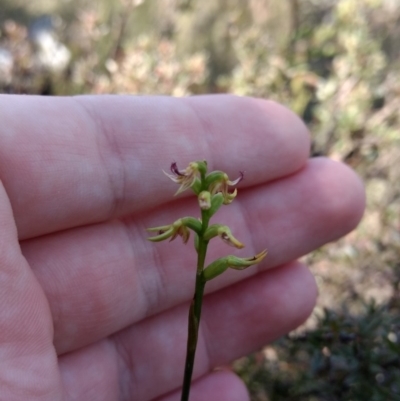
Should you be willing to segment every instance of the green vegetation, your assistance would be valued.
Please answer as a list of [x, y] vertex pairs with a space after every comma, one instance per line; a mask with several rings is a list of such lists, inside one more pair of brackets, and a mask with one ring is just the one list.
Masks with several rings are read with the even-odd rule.
[[[295, 110], [309, 126], [313, 140], [312, 155], [323, 155], [345, 162], [357, 171], [364, 180], [368, 197], [366, 214], [360, 226], [348, 236], [305, 257], [317, 279], [320, 290], [320, 299], [314, 315], [302, 328], [256, 354], [236, 362], [235, 367], [248, 384], [254, 400], [330, 401], [349, 400], [400, 400], [400, 166], [400, 65], [398, 39], [400, 32], [400, 8], [397, 0], [314, 0], [256, 1], [227, 0], [216, 2], [211, 0], [125, 1], [38, 1], [28, 8], [23, 1], [0, 0], [0, 91], [10, 93], [73, 94], [80, 93], [124, 93], [182, 95], [226, 92], [274, 99]], [[27, 25], [43, 11], [56, 16], [54, 36], [69, 49], [71, 58], [67, 65], [57, 68], [47, 66], [40, 61], [38, 48], [29, 43]]]
[[366, 400], [370, 401], [391, 400], [400, 400], [399, 338], [400, 332], [400, 317], [397, 310], [390, 311], [387, 307], [379, 307], [370, 303], [357, 315], [350, 314], [346, 311], [335, 312], [327, 309], [318, 319], [315, 329], [298, 335], [294, 334], [280, 340], [272, 346], [263, 350], [261, 358], [257, 355], [237, 361], [234, 366], [246, 381], [255, 399], [263, 400], [268, 393], [268, 400], [279, 401], [289, 400], [296, 401], [337, 401]]

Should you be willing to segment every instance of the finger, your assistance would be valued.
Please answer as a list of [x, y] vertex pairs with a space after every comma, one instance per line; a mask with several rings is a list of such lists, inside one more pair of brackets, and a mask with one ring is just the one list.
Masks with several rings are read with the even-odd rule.
[[304, 165], [309, 153], [309, 140], [306, 128], [294, 114], [276, 103], [256, 99], [227, 96], [208, 96], [183, 99], [161, 97], [91, 96], [71, 98], [0, 96], [0, 117], [2, 122], [0, 140], [0, 175], [11, 200], [20, 238], [28, 238], [72, 227], [99, 222], [112, 218], [149, 209], [168, 201], [175, 190], [160, 172], [175, 160], [183, 167], [192, 160], [207, 159], [211, 169], [221, 169], [234, 176], [240, 170], [246, 170], [246, 179], [243, 185], [250, 185], [278, 178], [294, 172]]
[[50, 313], [46, 299], [30, 269], [20, 251], [15, 224], [13, 218], [11, 207], [3, 186], [0, 181], [0, 325], [0, 380], [1, 386], [0, 399], [5, 400], [17, 400], [28, 399], [34, 401], [52, 401], [61, 400], [60, 379], [57, 367], [57, 360], [55, 351], [52, 345], [53, 333]]
[[[310, 314], [315, 302], [316, 288], [313, 277], [305, 267], [296, 262], [278, 269], [268, 271], [241, 283], [207, 296], [204, 303], [194, 370], [194, 379], [201, 377], [216, 366], [222, 365], [251, 352], [298, 326]], [[96, 394], [106, 392], [117, 368], [119, 377], [118, 388], [120, 397], [128, 400], [143, 401], [155, 398], [179, 388], [182, 383], [187, 334], [187, 318], [189, 303], [150, 318], [92, 346], [90, 355], [84, 350], [78, 350], [61, 358], [61, 367], [63, 372], [68, 372], [68, 382], [63, 383], [68, 392], [72, 385], [75, 400], [97, 399]], [[85, 372], [97, 372], [97, 375], [91, 374], [84, 378]], [[104, 383], [98, 376], [105, 378]]]
[[[192, 383], [190, 394], [190, 401], [249, 401], [250, 399], [248, 392], [242, 380], [239, 379], [233, 372], [225, 371], [217, 371], [203, 377]], [[180, 390], [178, 390], [169, 395], [158, 398], [157, 401], [179, 401], [181, 394]]]
[[[184, 246], [178, 241], [155, 244], [147, 242], [145, 227], [169, 223], [183, 214], [193, 214], [186, 202], [176, 204], [167, 215], [166, 210], [122, 223], [116, 222], [71, 230], [57, 235], [23, 242], [22, 249], [44, 289], [51, 305], [55, 329], [55, 343], [59, 353], [67, 352], [98, 340], [146, 317], [188, 300], [193, 296], [195, 253], [189, 244]], [[221, 212], [221, 222], [229, 223], [235, 235], [247, 245], [246, 249], [240, 251], [240, 255], [249, 256], [268, 247], [269, 253], [260, 267], [255, 266], [242, 272], [229, 271], [207, 285], [207, 291], [213, 291], [257, 273], [258, 269], [266, 269], [281, 265], [347, 233], [357, 224], [362, 215], [364, 198], [362, 187], [357, 177], [344, 165], [325, 159], [314, 159], [301, 172], [271, 184], [242, 191], [235, 202]], [[222, 254], [236, 252], [232, 248], [224, 247], [217, 238], [210, 248], [209, 261], [214, 260]]]
[[[125, 372], [118, 370], [117, 363], [119, 356], [115, 354], [115, 348], [111, 341], [103, 341], [80, 351], [62, 357], [60, 363], [65, 393], [64, 401], [84, 401], [88, 400], [107, 401], [118, 399], [140, 401], [137, 395], [130, 392], [122, 384], [126, 379], [126, 373], [124, 377], [119, 376]], [[225, 371], [219, 371], [207, 374], [192, 383], [190, 395], [190, 401], [212, 400], [221, 401], [248, 401], [249, 397], [245, 385], [233, 372]], [[180, 390], [175, 390], [161, 396], [156, 401], [169, 401], [180, 400]], [[157, 388], [158, 382], [153, 386]]]

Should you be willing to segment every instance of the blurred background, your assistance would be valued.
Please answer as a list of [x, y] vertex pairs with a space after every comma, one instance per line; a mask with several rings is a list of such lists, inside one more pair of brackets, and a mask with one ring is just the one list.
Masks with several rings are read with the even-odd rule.
[[179, 96], [207, 93], [230, 93], [275, 99], [294, 110], [308, 125], [312, 134], [312, 156], [323, 155], [348, 163], [363, 178], [367, 193], [367, 210], [360, 226], [348, 236], [305, 257], [317, 279], [320, 297], [313, 316], [299, 329], [269, 346], [235, 362], [233, 367], [247, 383], [254, 401], [273, 401], [400, 400], [400, 0], [166, 0], [162, 1], [148, 0], [0, 0], [0, 92], [51, 95], [67, 95], [87, 93], [161, 94]]

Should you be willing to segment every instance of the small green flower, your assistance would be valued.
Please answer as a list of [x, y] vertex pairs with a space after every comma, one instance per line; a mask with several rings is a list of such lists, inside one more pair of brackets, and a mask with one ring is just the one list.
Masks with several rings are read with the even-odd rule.
[[216, 260], [204, 269], [203, 274], [204, 280], [208, 281], [216, 277], [221, 274], [229, 268], [237, 270], [243, 270], [250, 266], [254, 265], [260, 262], [264, 259], [267, 254], [267, 250], [265, 250], [252, 257], [246, 258], [240, 258], [233, 255], [230, 255]]
[[243, 180], [244, 176], [244, 172], [239, 172], [240, 176], [235, 180], [231, 181], [226, 173], [218, 172], [214, 173], [221, 173], [218, 177], [216, 174], [215, 178], [210, 179], [209, 191], [213, 195], [217, 193], [222, 193], [223, 197], [223, 204], [227, 205], [231, 203], [238, 193], [236, 187], [233, 192], [229, 192], [229, 186], [236, 186], [239, 182]]
[[209, 240], [214, 237], [218, 235], [225, 243], [231, 246], [235, 247], [239, 249], [244, 248], [244, 245], [233, 236], [229, 227], [224, 225], [216, 224], [214, 224], [207, 228], [206, 232], [204, 234], [204, 238], [205, 240]]
[[200, 190], [201, 177], [205, 175], [207, 168], [207, 163], [204, 161], [199, 161], [195, 162], [191, 162], [185, 170], [179, 170], [176, 162], [172, 163], [170, 169], [173, 174], [168, 174], [163, 170], [164, 174], [168, 177], [174, 182], [180, 184], [180, 186], [175, 195], [177, 195], [189, 188], [192, 188], [197, 195]]
[[189, 228], [197, 233], [201, 232], [201, 222], [191, 217], [187, 217], [176, 220], [173, 224], [162, 226], [152, 228], [148, 228], [147, 231], [159, 233], [155, 236], [147, 239], [153, 242], [159, 242], [170, 238], [170, 241], [174, 240], [178, 235], [182, 237], [183, 243], [187, 243], [190, 237], [190, 233]]

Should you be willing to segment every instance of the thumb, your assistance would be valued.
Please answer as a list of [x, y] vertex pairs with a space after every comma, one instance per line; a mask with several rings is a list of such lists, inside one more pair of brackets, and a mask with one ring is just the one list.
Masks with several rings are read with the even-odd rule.
[[0, 389], [0, 401], [20, 401], [28, 399], [32, 401], [54, 401], [61, 400], [60, 381], [57, 365], [57, 357], [52, 344], [53, 330], [50, 310], [45, 295], [21, 252], [11, 206], [2, 182], [0, 180]]

